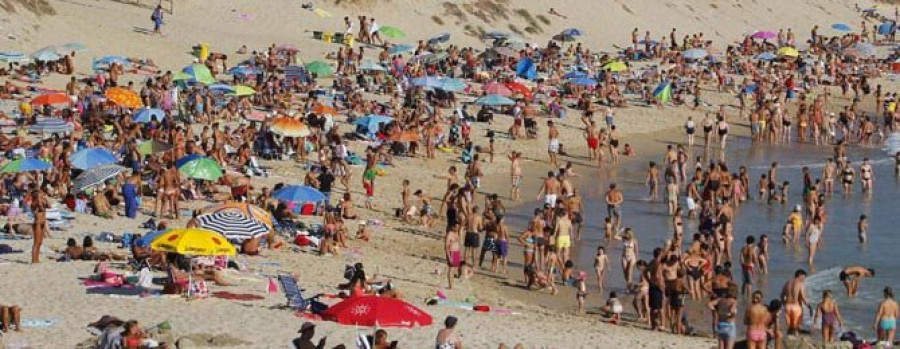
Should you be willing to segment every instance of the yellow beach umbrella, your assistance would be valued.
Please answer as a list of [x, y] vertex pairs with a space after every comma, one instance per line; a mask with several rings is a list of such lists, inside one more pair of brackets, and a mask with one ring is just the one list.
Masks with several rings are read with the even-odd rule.
[[229, 256], [237, 254], [236, 248], [221, 235], [211, 230], [196, 228], [185, 228], [181, 229], [172, 229], [156, 237], [151, 243], [151, 249], [164, 252], [175, 253], [194, 256]]
[[234, 89], [234, 92], [229, 95], [231, 95], [239, 97], [253, 95], [257, 93], [257, 91], [251, 87], [243, 85], [235, 85], [231, 87]]
[[785, 46], [778, 49], [777, 53], [783, 56], [796, 57], [800, 56], [798, 50], [792, 47]]
[[106, 95], [107, 98], [118, 105], [129, 108], [136, 109], [140, 108], [144, 106], [142, 101], [136, 92], [129, 90], [125, 88], [118, 87], [114, 87], [107, 90]]
[[266, 225], [271, 229], [274, 227], [272, 214], [262, 208], [251, 204], [232, 201], [229, 201], [222, 204], [208, 206], [203, 209], [204, 214], [233, 210], [258, 221]]

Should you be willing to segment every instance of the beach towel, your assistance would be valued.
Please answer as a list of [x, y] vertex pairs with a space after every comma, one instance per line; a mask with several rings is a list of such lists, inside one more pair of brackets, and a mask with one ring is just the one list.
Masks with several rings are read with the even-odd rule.
[[251, 294], [242, 294], [234, 293], [226, 291], [218, 291], [212, 293], [212, 297], [223, 299], [232, 300], [241, 300], [246, 301], [257, 300], [261, 300], [265, 298], [259, 295]]
[[57, 319], [23, 319], [21, 322], [22, 327], [29, 328], [47, 328], [51, 327], [61, 321]]
[[88, 289], [111, 288], [121, 288], [130, 289], [135, 286], [128, 284], [122, 284], [108, 283], [103, 281], [93, 280], [85, 280], [83, 283], [86, 288]]

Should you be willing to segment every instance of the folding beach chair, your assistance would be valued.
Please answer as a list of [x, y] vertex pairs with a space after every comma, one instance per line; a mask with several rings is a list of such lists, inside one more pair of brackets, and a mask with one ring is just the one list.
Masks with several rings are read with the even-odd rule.
[[302, 294], [302, 290], [297, 283], [296, 279], [292, 276], [284, 274], [280, 274], [278, 277], [279, 282], [287, 299], [287, 307], [302, 311], [309, 311], [316, 314], [323, 312], [328, 307], [324, 304], [317, 301], [318, 295], [310, 298], [303, 298]]

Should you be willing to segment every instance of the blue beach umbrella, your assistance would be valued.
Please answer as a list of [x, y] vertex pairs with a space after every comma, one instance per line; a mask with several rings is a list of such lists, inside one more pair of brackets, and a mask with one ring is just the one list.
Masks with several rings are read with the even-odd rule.
[[842, 23], [836, 23], [831, 26], [831, 27], [836, 30], [845, 32], [849, 32], [853, 30], [851, 28], [849, 25]]
[[439, 86], [441, 82], [440, 77], [436, 76], [427, 76], [415, 78], [410, 81], [413, 86], [430, 87], [435, 87]]
[[55, 61], [60, 59], [61, 57], [55, 50], [55, 48], [51, 47], [46, 47], [42, 49], [35, 52], [31, 55], [35, 60], [40, 61]]
[[0, 173], [16, 173], [34, 171], [42, 171], [50, 169], [53, 166], [48, 162], [35, 158], [22, 158], [7, 163], [0, 168]]
[[0, 51], [0, 62], [5, 63], [22, 63], [30, 61], [31, 59], [23, 53], [15, 51]]
[[671, 83], [667, 81], [663, 81], [654, 89], [653, 94], [654, 98], [658, 100], [663, 103], [671, 101], [673, 93]]
[[511, 99], [504, 96], [495, 94], [483, 96], [478, 98], [475, 102], [476, 105], [495, 106], [506, 106], [515, 105], [515, 101]]
[[564, 36], [578, 36], [582, 35], [582, 33], [579, 29], [575, 28], [569, 28], [564, 30], [560, 33], [560, 34]]
[[368, 71], [388, 71], [385, 67], [378, 63], [373, 62], [370, 60], [365, 60], [359, 69], [361, 70]]
[[876, 54], [876, 48], [873, 44], [869, 43], [865, 43], [861, 42], [862, 43], [858, 43], [852, 48], [859, 52], [861, 56], [868, 57]]
[[597, 84], [597, 80], [587, 77], [580, 77], [582, 78], [578, 78], [570, 80], [570, 83], [581, 86], [594, 86]]
[[440, 89], [445, 91], [456, 92], [462, 91], [466, 89], [467, 85], [462, 81], [458, 79], [450, 78], [441, 78], [436, 86], [432, 86], [435, 88]]
[[318, 202], [326, 200], [326, 197], [323, 193], [316, 189], [305, 185], [288, 185], [276, 191], [272, 195], [272, 197], [280, 201], [297, 203]]
[[72, 154], [69, 158], [69, 160], [74, 168], [86, 170], [106, 165], [115, 164], [119, 161], [113, 153], [104, 148], [84, 148]]
[[451, 35], [450, 34], [445, 32], [433, 37], [428, 40], [428, 43], [434, 45], [432, 44], [444, 43], [448, 41], [449, 41]]
[[588, 73], [581, 71], [571, 71], [562, 76], [565, 79], [574, 79], [588, 77]]
[[113, 63], [117, 63], [125, 65], [130, 65], [130, 63], [126, 57], [110, 55], [107, 55], [93, 61], [97, 64], [109, 65]]
[[226, 84], [220, 83], [216, 83], [208, 86], [206, 87], [210, 90], [214, 92], [227, 93], [234, 93], [235, 89], [231, 86]]
[[227, 71], [229, 72], [226, 72], [230, 75], [254, 75], [259, 73], [259, 70], [253, 67], [242, 65], [233, 68]]
[[352, 123], [357, 126], [364, 127], [369, 134], [373, 134], [378, 131], [379, 127], [383, 124], [386, 124], [392, 122], [393, 118], [383, 115], [370, 114], [356, 120]]
[[149, 123], [155, 118], [159, 123], [165, 119], [165, 113], [163, 110], [155, 108], [141, 108], [133, 117], [133, 121], [139, 123]]
[[510, 37], [510, 34], [505, 32], [497, 31], [492, 31], [484, 34], [484, 37], [488, 39], [505, 39]]

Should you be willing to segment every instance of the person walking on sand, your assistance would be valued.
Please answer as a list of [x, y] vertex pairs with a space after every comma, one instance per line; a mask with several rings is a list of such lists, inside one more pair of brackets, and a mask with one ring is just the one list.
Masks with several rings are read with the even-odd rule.
[[164, 16], [163, 9], [161, 5], [157, 5], [151, 16], [151, 20], [152, 20], [154, 25], [153, 34], [158, 35], [163, 35], [162, 31], [162, 27], [164, 23]]
[[456, 224], [450, 229], [449, 229], [445, 236], [445, 253], [447, 261], [447, 269], [448, 289], [452, 289], [454, 274], [454, 268], [456, 272], [456, 277], [459, 277], [462, 260], [460, 249], [460, 235], [459, 233], [460, 225]]
[[521, 160], [521, 153], [514, 151], [509, 155], [510, 165], [511, 186], [510, 199], [516, 202], [520, 201], [520, 189], [522, 178], [522, 170], [520, 162]]
[[549, 161], [553, 168], [558, 168], [558, 155], [560, 151], [559, 131], [555, 125], [552, 120], [547, 122], [548, 128], [548, 149]]
[[885, 287], [883, 292], [884, 298], [880, 305], [875, 317], [875, 321], [872, 327], [877, 331], [878, 341], [883, 343], [892, 344], [896, 332], [897, 318], [900, 317], [900, 308], [894, 298], [892, 287]]
[[844, 286], [848, 297], [855, 297], [858, 292], [859, 283], [862, 278], [873, 277], [875, 276], [875, 270], [870, 268], [866, 268], [857, 265], [844, 268], [839, 275], [839, 279]]
[[747, 328], [747, 349], [766, 349], [766, 345], [768, 336], [766, 329], [771, 317], [769, 310], [762, 302], [763, 298], [763, 292], [756, 290], [751, 297], [751, 304], [745, 312], [744, 322]]

